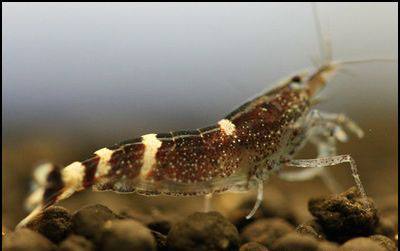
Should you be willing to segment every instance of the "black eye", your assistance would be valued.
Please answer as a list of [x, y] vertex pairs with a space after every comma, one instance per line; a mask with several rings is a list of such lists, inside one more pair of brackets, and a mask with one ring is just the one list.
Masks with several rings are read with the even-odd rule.
[[301, 83], [302, 80], [300, 76], [294, 76], [291, 81], [297, 83]]

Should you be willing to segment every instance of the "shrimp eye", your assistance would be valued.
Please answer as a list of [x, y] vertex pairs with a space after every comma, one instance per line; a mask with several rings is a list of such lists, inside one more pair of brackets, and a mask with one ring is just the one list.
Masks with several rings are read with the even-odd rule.
[[298, 90], [302, 89], [302, 84], [303, 78], [301, 76], [297, 75], [293, 77], [292, 78], [288, 86], [293, 90]]
[[291, 81], [291, 82], [300, 83], [302, 82], [302, 78], [299, 76], [297, 75], [293, 77]]

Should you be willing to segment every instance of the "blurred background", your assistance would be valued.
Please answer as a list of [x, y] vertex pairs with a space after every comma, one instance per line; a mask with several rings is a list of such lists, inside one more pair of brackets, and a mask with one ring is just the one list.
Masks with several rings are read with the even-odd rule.
[[[321, 57], [310, 3], [95, 3], [3, 3], [2, 16], [2, 73], [2, 206], [3, 224], [11, 228], [27, 214], [21, 206], [29, 191], [30, 173], [36, 164], [46, 160], [66, 166], [76, 160], [82, 160], [96, 150], [143, 134], [201, 127], [213, 124], [243, 102], [263, 90], [270, 88], [280, 80], [306, 68], [313, 69], [313, 60]], [[330, 3], [317, 5], [323, 33], [329, 35], [332, 44], [334, 59], [394, 58], [395, 62], [359, 64], [347, 67], [350, 74], [338, 74], [321, 94], [326, 100], [316, 108], [331, 112], [344, 112], [364, 129], [365, 137], [360, 140], [351, 135], [349, 143], [338, 145], [338, 153], [350, 153], [358, 163], [360, 174], [368, 194], [376, 200], [398, 192], [398, 140], [398, 3]], [[60, 204], [72, 211], [89, 203], [101, 203], [113, 208], [155, 205], [191, 211], [202, 210], [200, 198], [145, 197], [134, 195], [119, 195], [108, 193], [93, 193], [89, 191], [81, 193]], [[284, 192], [292, 201], [305, 209], [308, 197], [330, 193], [320, 181], [289, 183], [272, 178], [270, 184]], [[223, 211], [233, 207], [237, 198], [250, 195], [225, 194], [215, 197], [214, 209]], [[334, 174], [346, 188], [354, 185], [347, 165], [331, 168]], [[302, 157], [315, 157], [315, 150], [306, 148]], [[301, 217], [308, 218], [306, 212]]]

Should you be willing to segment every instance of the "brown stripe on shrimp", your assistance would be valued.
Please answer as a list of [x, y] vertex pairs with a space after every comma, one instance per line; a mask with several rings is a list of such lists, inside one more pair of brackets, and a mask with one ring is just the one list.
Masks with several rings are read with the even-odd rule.
[[94, 181], [95, 177], [95, 176], [97, 173], [99, 162], [100, 164], [101, 157], [97, 155], [94, 156], [82, 162], [82, 165], [86, 166], [85, 167], [85, 173], [83, 181], [83, 186], [86, 188], [92, 185]]
[[235, 131], [235, 126], [229, 121], [225, 119], [214, 126], [193, 130], [169, 132], [169, 133], [157, 134], [157, 138], [161, 143], [156, 155], [156, 164], [148, 175], [148, 179], [154, 181], [160, 181], [165, 180], [173, 182], [190, 184], [191, 183], [198, 183], [208, 181], [216, 177], [223, 177], [229, 174], [232, 170], [238, 168], [232, 168], [232, 163], [229, 162], [235, 149], [229, 140], [233, 141], [233, 135]]
[[45, 163], [36, 167], [36, 168], [33, 173], [33, 190], [29, 197], [28, 197], [24, 205], [26, 209], [31, 210], [32, 210], [39, 205], [43, 203], [43, 198], [48, 181], [48, 177], [50, 173], [52, 173], [54, 169], [59, 168], [54, 165], [55, 164], [49, 163]]
[[161, 143], [156, 155], [156, 164], [153, 170], [149, 175], [148, 179], [155, 181], [168, 180], [172, 182], [192, 183], [197, 181], [197, 179], [204, 179], [203, 174], [198, 177], [194, 177], [198, 174], [202, 173], [207, 166], [210, 167], [209, 161], [203, 157], [211, 152], [203, 140], [198, 130], [189, 130], [187, 131], [177, 131], [168, 133], [158, 134], [157, 138]]
[[216, 174], [220, 177], [225, 177], [230, 175], [238, 169], [242, 160], [242, 149], [240, 145], [240, 140], [237, 135], [237, 128], [235, 124], [226, 118], [221, 120], [217, 124], [217, 129], [213, 128], [209, 130], [208, 129], [204, 130], [201, 134], [204, 140], [209, 147], [214, 150], [215, 161], [217, 166], [215, 170]]
[[30, 214], [17, 225], [17, 228], [24, 226], [43, 209], [54, 204], [58, 201], [68, 198], [75, 192], [84, 189], [83, 182], [85, 174], [85, 166], [80, 162], [76, 161], [62, 169], [61, 167], [56, 165], [47, 163], [38, 167], [35, 172], [36, 189], [28, 198], [25, 206], [29, 209], [35, 208]]
[[54, 166], [53, 170], [49, 172], [47, 176], [47, 180], [43, 196], [43, 206], [47, 206], [53, 204], [58, 201], [67, 198], [75, 192], [75, 191], [79, 191], [84, 189], [83, 181], [85, 176], [85, 167], [80, 161], [76, 161], [62, 169], [58, 166]]
[[115, 149], [108, 157], [106, 162], [104, 162], [107, 167], [103, 169], [108, 171], [101, 174], [99, 174], [94, 184], [94, 190], [110, 190], [118, 192], [132, 192], [135, 190], [134, 185], [141, 172], [142, 167], [144, 163], [144, 155], [146, 146], [143, 142], [142, 138], [138, 139], [130, 140], [128, 144], [124, 145], [120, 145], [120, 147]]
[[50, 172], [49, 173], [47, 177], [47, 183], [46, 188], [43, 195], [43, 204], [54, 203], [56, 200], [58, 195], [60, 195], [65, 185], [64, 184], [60, 170], [62, 169], [56, 165], [55, 168]]

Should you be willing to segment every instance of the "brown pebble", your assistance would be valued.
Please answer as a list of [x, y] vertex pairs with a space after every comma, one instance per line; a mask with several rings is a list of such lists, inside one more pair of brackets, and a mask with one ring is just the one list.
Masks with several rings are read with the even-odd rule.
[[61, 251], [95, 251], [95, 247], [94, 244], [82, 236], [71, 234], [63, 241], [59, 244], [59, 247]]
[[358, 190], [354, 186], [348, 190], [340, 194], [334, 195], [324, 198], [318, 198], [309, 200], [308, 207], [311, 214], [317, 218], [319, 223], [322, 225], [329, 239], [343, 242], [351, 238], [358, 236], [367, 236], [373, 234], [379, 220], [377, 214], [377, 210], [372, 199], [368, 198], [362, 198]]
[[95, 242], [97, 242], [101, 237], [104, 226], [106, 222], [113, 220], [117, 218], [115, 214], [108, 208], [100, 204], [96, 204], [82, 208], [75, 213], [72, 218], [72, 228], [74, 233], [81, 235]]
[[375, 241], [383, 247], [387, 251], [396, 251], [397, 247], [395, 242], [389, 238], [383, 235], [371, 235], [373, 236], [369, 236], [369, 238]]
[[265, 246], [269, 249], [271, 249], [274, 242], [281, 237], [294, 230], [293, 226], [283, 219], [279, 218], [267, 218], [265, 219], [261, 219], [254, 222], [244, 228], [241, 234], [242, 240], [243, 243], [250, 242], [257, 242]]
[[50, 240], [57, 243], [63, 240], [71, 231], [72, 222], [71, 221], [72, 217], [70, 213], [65, 208], [57, 206], [51, 206], [40, 213], [27, 224], [27, 227], [42, 234]]
[[203, 213], [197, 212], [180, 221], [173, 226], [167, 236], [167, 244], [170, 250], [179, 251], [190, 251], [188, 250], [205, 251], [211, 250], [220, 251], [235, 251], [239, 250], [239, 233], [233, 224], [232, 224], [218, 212], [213, 212]]
[[32, 230], [28, 228], [21, 228], [14, 232], [10, 232], [6, 235], [2, 244], [2, 249], [8, 251], [25, 251], [29, 250], [42, 251], [57, 251], [58, 249], [56, 245], [39, 233]]
[[127, 251], [135, 250], [148, 251], [156, 251], [156, 241], [150, 230], [145, 226], [137, 221], [131, 220], [115, 220], [106, 223], [104, 229], [102, 237], [100, 243], [101, 250], [106, 251], [110, 250]]
[[327, 241], [323, 240], [325, 241], [319, 241], [318, 245], [318, 249], [316, 250], [321, 251], [338, 251], [339, 247], [339, 245], [338, 244], [334, 242]]
[[371, 239], [364, 237], [359, 237], [346, 241], [341, 247], [340, 245], [339, 251], [384, 251], [386, 250], [375, 241]]
[[250, 242], [248, 243], [247, 243], [241, 246], [239, 251], [269, 251], [267, 250], [269, 249], [264, 246], [256, 242]]
[[273, 247], [272, 250], [277, 251], [287, 251], [291, 250], [296, 251], [317, 251], [318, 247], [318, 243], [316, 239], [308, 235], [304, 235], [294, 232], [286, 235], [280, 238], [273, 243]]

